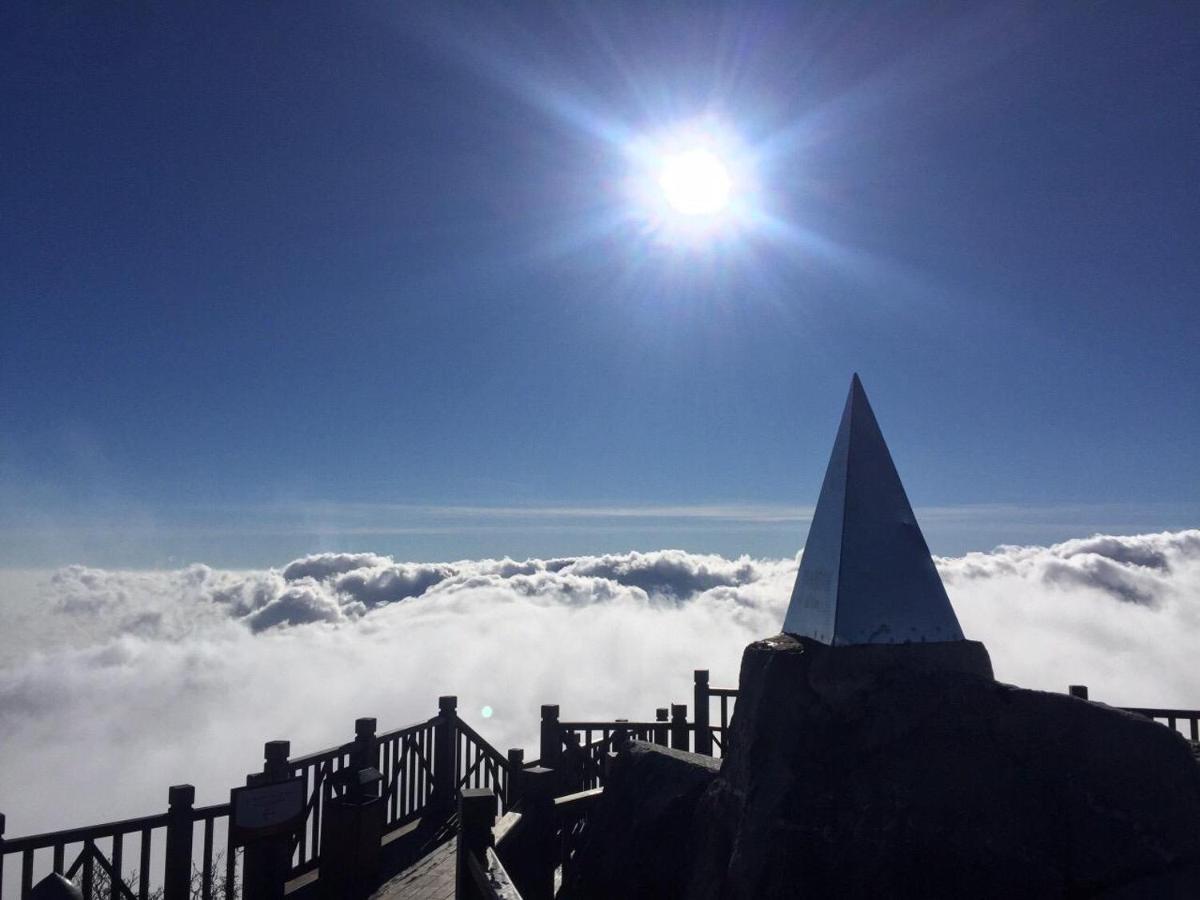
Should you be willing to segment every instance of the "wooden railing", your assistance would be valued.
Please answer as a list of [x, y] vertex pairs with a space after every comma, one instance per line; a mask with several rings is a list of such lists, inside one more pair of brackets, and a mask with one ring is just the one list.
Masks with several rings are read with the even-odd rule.
[[455, 898], [468, 900], [553, 900], [557, 880], [565, 884], [573, 875], [576, 855], [593, 809], [603, 793], [603, 787], [555, 797], [557, 780], [553, 771], [537, 766], [511, 773], [518, 798], [512, 808], [496, 822], [497, 798], [489, 789], [465, 789], [460, 796]]
[[[156, 831], [161, 835], [167, 824], [167, 813], [124, 820], [86, 827], [3, 840], [4, 858], [20, 856], [20, 897], [26, 897], [32, 889], [40, 851], [50, 851], [50, 870], [74, 878], [78, 872], [83, 878], [85, 898], [91, 894], [97, 866], [104, 872], [103, 880], [113, 885], [120, 894], [147, 900], [152, 849]], [[126, 838], [136, 834], [138, 842], [139, 876], [127, 883], [124, 874]], [[4, 865], [0, 861], [0, 896], [2, 896]], [[73, 861], [67, 866], [68, 852]]]
[[[55, 832], [8, 839], [3, 837], [3, 815], [0, 821], [0, 898], [4, 895], [5, 857], [19, 857], [18, 897], [28, 898], [39, 871], [60, 873], [70, 880], [78, 880], [86, 900], [98, 895], [126, 900], [148, 900], [155, 888], [166, 888], [173, 873], [176, 896], [196, 895], [204, 900], [233, 897], [231, 874], [222, 879], [218, 870], [220, 860], [215, 851], [218, 828], [224, 839], [229, 803], [194, 808], [194, 789], [189, 785], [177, 785], [169, 789], [169, 808], [164, 813]], [[193, 825], [202, 824], [202, 847], [198, 862], [193, 857]], [[165, 870], [169, 860], [175, 863], [173, 870], [156, 877], [155, 867]], [[41, 851], [50, 851], [48, 867], [39, 857]], [[233, 859], [227, 847], [226, 859]], [[133, 835], [136, 845], [129, 848]]]
[[[159, 895], [164, 900], [233, 900], [241, 889], [240, 848], [230, 842], [229, 803], [194, 808], [194, 789], [189, 784], [171, 787], [167, 812], [81, 828], [15, 838], [4, 838], [4, 817], [0, 814], [0, 900], [5, 897], [6, 873], [17, 898], [26, 900], [39, 879], [53, 871], [78, 882], [86, 900], [148, 900]], [[343, 790], [337, 777], [350, 768], [375, 767], [383, 778], [378, 792], [385, 804], [384, 831], [389, 834], [426, 815], [448, 820], [463, 788], [492, 790], [506, 810], [510, 788], [510, 761], [457, 716], [456, 697], [441, 697], [438, 715], [414, 725], [377, 734], [373, 718], [357, 719], [353, 741], [292, 758], [288, 741], [269, 741], [264, 746], [264, 771], [247, 776], [247, 782], [293, 777], [303, 778], [305, 801], [303, 826], [295, 833], [287, 881], [316, 870], [321, 860], [322, 822], [326, 804]], [[193, 852], [194, 825], [200, 836], [198, 857]]]
[[[1193, 745], [1200, 752], [1200, 710], [1175, 709], [1143, 707], [1117, 707], [1124, 711], [1147, 717], [1164, 725], [1188, 739]], [[1087, 685], [1073, 685], [1068, 688], [1068, 694], [1085, 700], [1089, 699], [1089, 691]], [[1187, 728], [1186, 732], [1180, 729], [1185, 724]]]
[[490, 789], [468, 788], [463, 790], [459, 802], [459, 825], [456, 861], [456, 898], [468, 898], [472, 900], [524, 900], [496, 850], [497, 842], [493, 826], [496, 815], [496, 796]]
[[491, 789], [498, 797], [503, 811], [508, 807], [509, 789], [511, 772], [508, 758], [493, 747], [462, 719], [457, 719], [456, 740], [456, 792], [468, 789]]
[[686, 703], [657, 708], [654, 721], [633, 721], [622, 719], [599, 721], [561, 721], [558, 705], [543, 705], [540, 732], [540, 764], [563, 772], [566, 786], [582, 790], [593, 788], [602, 783], [603, 759], [607, 753], [615, 751], [627, 740], [640, 740], [710, 756], [721, 756], [738, 690], [710, 687], [708, 670], [695, 670], [694, 675], [694, 720], [688, 721]]
[[559, 847], [557, 855], [557, 862], [561, 867], [562, 881], [567, 882], [574, 875], [576, 856], [588, 827], [591, 812], [602, 796], [603, 788], [597, 787], [556, 798], [554, 802], [555, 818]]
[[[1126, 711], [1141, 715], [1152, 719], [1186, 736], [1196, 750], [1200, 753], [1200, 710], [1167, 709], [1126, 707]], [[1183, 732], [1179, 727], [1186, 724], [1187, 732]]]

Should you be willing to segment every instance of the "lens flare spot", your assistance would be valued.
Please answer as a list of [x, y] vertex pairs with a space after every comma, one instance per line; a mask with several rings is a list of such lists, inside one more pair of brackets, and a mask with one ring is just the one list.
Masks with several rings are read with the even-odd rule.
[[484, 705], [481, 710], [480, 713], [483, 718], [488, 719], [493, 716], [493, 708], [489, 705]]

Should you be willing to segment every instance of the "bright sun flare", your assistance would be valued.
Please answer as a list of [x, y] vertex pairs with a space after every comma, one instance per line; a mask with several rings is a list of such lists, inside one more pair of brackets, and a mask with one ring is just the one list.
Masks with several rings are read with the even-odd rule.
[[637, 223], [640, 234], [653, 237], [654, 242], [680, 248], [704, 250], [718, 244], [730, 245], [760, 224], [760, 192], [752, 153], [733, 131], [711, 118], [676, 125], [661, 132], [632, 139], [624, 147], [631, 166], [625, 184], [628, 220]]
[[686, 216], [711, 216], [719, 213], [729, 205], [733, 180], [725, 164], [711, 151], [700, 147], [669, 155], [663, 160], [658, 182], [667, 201], [674, 210]]

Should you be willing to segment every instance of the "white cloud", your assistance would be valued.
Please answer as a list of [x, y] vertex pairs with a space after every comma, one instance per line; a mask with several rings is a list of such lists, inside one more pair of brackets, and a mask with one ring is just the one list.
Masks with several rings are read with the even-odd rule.
[[[434, 714], [438, 694], [457, 693], [462, 714], [497, 745], [535, 747], [538, 704], [560, 702], [565, 717], [650, 717], [655, 707], [690, 700], [692, 668], [710, 668], [716, 685], [734, 685], [742, 646], [779, 629], [794, 577], [795, 560], [734, 559], [668, 550], [577, 558], [406, 563], [371, 553], [306, 556], [277, 570], [224, 571], [196, 565], [173, 571], [111, 571], [73, 566], [35, 578], [0, 575], [4, 609], [21, 626], [0, 638], [0, 800], [11, 835], [143, 813], [163, 807], [167, 784], [197, 783], [201, 802], [215, 802], [261, 762], [261, 742], [282, 736], [301, 752], [349, 739], [355, 716], [375, 715], [383, 728], [419, 721]], [[1198, 705], [1200, 689], [1192, 658], [1200, 630], [1200, 530], [1133, 537], [1097, 537], [1045, 547], [1005, 547], [938, 562], [966, 633], [987, 643], [1000, 679], [1052, 690], [1087, 682], [1094, 697], [1122, 704]], [[497, 713], [486, 722], [477, 713], [486, 704]]]

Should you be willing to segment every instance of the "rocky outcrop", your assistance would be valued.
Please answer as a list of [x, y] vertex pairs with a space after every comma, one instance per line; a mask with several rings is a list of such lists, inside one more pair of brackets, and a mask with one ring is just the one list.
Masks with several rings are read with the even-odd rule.
[[782, 636], [748, 646], [743, 657], [739, 696], [723, 768], [698, 803], [688, 896], [700, 898], [1006, 897], [1165, 896], [1200, 896], [1194, 877], [1200, 861], [1200, 771], [1184, 739], [1150, 720], [1068, 696], [1024, 690], [992, 681], [981, 644], [834, 646]]
[[629, 900], [672, 900], [684, 897], [695, 853], [696, 826], [693, 818], [697, 802], [716, 775], [720, 761], [643, 742], [632, 742], [613, 762], [602, 799], [589, 818], [574, 873], [558, 895], [561, 900], [607, 900], [620, 897]]

